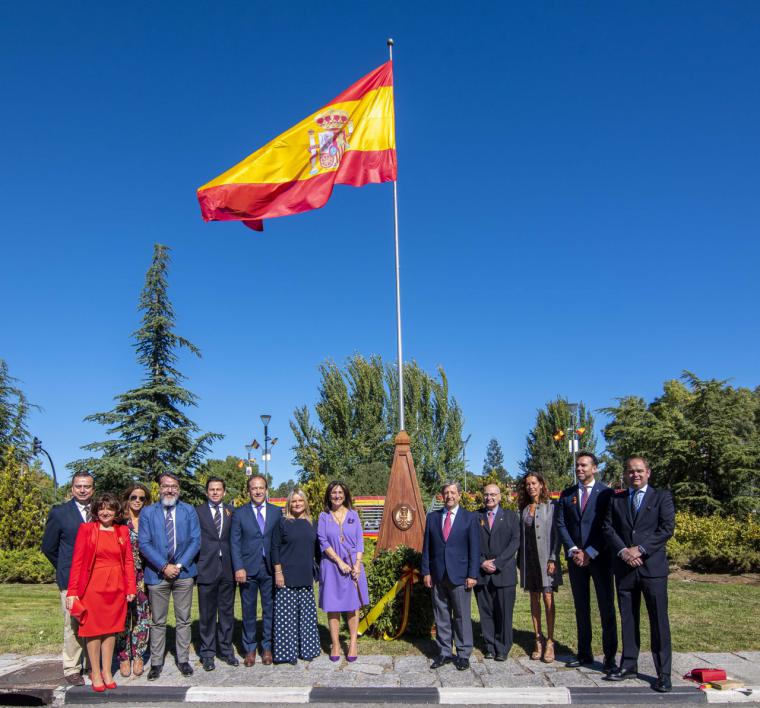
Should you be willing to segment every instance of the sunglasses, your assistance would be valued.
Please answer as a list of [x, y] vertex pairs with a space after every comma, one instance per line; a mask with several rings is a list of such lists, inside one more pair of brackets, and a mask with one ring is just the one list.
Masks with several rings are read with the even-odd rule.
[[146, 498], [145, 496], [132, 495], [129, 497], [129, 501], [136, 501], [145, 502]]

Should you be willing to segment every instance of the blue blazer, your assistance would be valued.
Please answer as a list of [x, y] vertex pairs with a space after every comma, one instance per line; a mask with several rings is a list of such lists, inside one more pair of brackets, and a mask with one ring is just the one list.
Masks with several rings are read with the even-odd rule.
[[233, 515], [230, 534], [230, 545], [233, 567], [233, 571], [245, 569], [248, 576], [253, 577], [258, 575], [263, 563], [263, 567], [268, 574], [272, 575], [271, 552], [271, 543], [273, 531], [282, 517], [282, 513], [279, 507], [266, 502], [266, 519], [263, 537], [250, 501], [243, 506], [238, 507]]
[[[138, 538], [140, 554], [145, 558], [144, 571], [144, 579], [147, 585], [157, 585], [164, 578], [160, 571], [168, 560], [168, 548], [165, 527], [165, 514], [160, 500], [144, 509], [140, 516]], [[197, 576], [196, 558], [200, 549], [200, 530], [197, 513], [192, 506], [184, 502], [178, 501], [174, 512], [176, 545], [175, 562], [183, 564], [178, 578], [182, 579]]]
[[577, 484], [567, 488], [562, 492], [556, 508], [555, 521], [557, 530], [566, 553], [574, 546], [582, 550], [592, 547], [597, 553], [607, 558], [606, 543], [603, 530], [607, 507], [611, 497], [612, 491], [604, 482], [596, 481], [591, 491], [584, 511], [581, 514], [581, 502], [579, 489]]
[[480, 554], [480, 539], [478, 515], [469, 512], [460, 506], [455, 517], [448, 540], [444, 541], [442, 529], [446, 508], [427, 514], [422, 556], [421, 569], [422, 575], [431, 575], [434, 583], [441, 583], [446, 574], [453, 585], [463, 585], [467, 577], [475, 579], [479, 578]]
[[83, 520], [74, 499], [68, 502], [54, 506], [49, 513], [41, 545], [42, 552], [56, 569], [56, 582], [60, 590], [67, 590], [77, 532]]

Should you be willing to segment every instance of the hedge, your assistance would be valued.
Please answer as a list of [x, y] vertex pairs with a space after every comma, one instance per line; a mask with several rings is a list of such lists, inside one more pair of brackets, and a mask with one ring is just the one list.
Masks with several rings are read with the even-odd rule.
[[55, 581], [55, 571], [52, 565], [40, 550], [32, 549], [18, 549], [16, 550], [0, 550], [0, 583], [50, 583]]

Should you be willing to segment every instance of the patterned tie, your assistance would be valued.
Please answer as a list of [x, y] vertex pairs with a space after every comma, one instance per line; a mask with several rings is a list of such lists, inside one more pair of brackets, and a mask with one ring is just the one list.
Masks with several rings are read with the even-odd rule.
[[444, 541], [447, 541], [450, 534], [452, 524], [451, 515], [452, 515], [451, 511], [448, 511], [445, 518], [443, 526], [443, 533]]
[[584, 511], [588, 501], [589, 493], [588, 488], [584, 485], [581, 489], [581, 514]]
[[84, 505], [85, 517], [86, 522], [90, 522], [93, 521], [93, 517], [92, 512], [91, 503], [87, 503], [89, 504]]
[[634, 490], [631, 495], [631, 509], [632, 517], [635, 519], [638, 513], [641, 501], [641, 494], [639, 490]]
[[172, 562], [174, 558], [175, 530], [172, 512], [172, 507], [167, 507], [166, 512], [165, 527], [167, 542], [167, 558], [169, 562]]
[[262, 507], [257, 505], [256, 510], [257, 516], [257, 520], [262, 536], [264, 535], [265, 525], [265, 520], [262, 513]]
[[492, 510], [488, 512], [488, 517], [489, 529], [492, 529], [493, 525], [495, 512]]
[[220, 509], [217, 503], [214, 507], [214, 522], [218, 536], [221, 537], [222, 527], [222, 522]]

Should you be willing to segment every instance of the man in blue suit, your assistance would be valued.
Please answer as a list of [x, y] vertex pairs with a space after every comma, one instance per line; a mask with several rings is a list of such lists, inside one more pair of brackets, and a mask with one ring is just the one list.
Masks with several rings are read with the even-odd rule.
[[[433, 590], [433, 606], [439, 655], [430, 665], [433, 670], [453, 661], [458, 670], [467, 671], [473, 643], [471, 616], [471, 592], [477, 583], [480, 561], [480, 540], [477, 516], [460, 507], [461, 487], [457, 481], [447, 481], [441, 488], [445, 507], [427, 515], [421, 564], [424, 586]], [[457, 653], [455, 659], [452, 654], [452, 634]]]
[[163, 667], [166, 645], [166, 625], [170, 596], [173, 600], [176, 629], [176, 660], [179, 671], [185, 676], [193, 675], [193, 670], [189, 662], [189, 652], [191, 640], [191, 613], [194, 579], [197, 574], [196, 560], [200, 547], [200, 530], [196, 510], [189, 504], [179, 501], [180, 489], [178, 478], [166, 472], [159, 479], [160, 500], [146, 508], [141, 514], [138, 534], [140, 553], [145, 558], [144, 579], [148, 589], [152, 614], [150, 633], [151, 667], [147, 679], [154, 680], [160, 676]]
[[576, 657], [567, 663], [568, 667], [577, 667], [593, 663], [590, 586], [593, 580], [602, 627], [603, 669], [607, 676], [616, 670], [615, 658], [618, 642], [614, 603], [612, 555], [609, 551], [603, 532], [606, 511], [612, 492], [607, 485], [596, 479], [598, 461], [593, 453], [582, 451], [577, 455], [575, 468], [577, 483], [562, 491], [557, 507], [556, 527], [568, 558], [568, 570], [575, 607], [578, 645]]
[[76, 473], [72, 480], [72, 499], [66, 503], [54, 506], [50, 511], [42, 540], [41, 549], [56, 570], [56, 580], [61, 596], [64, 618], [63, 652], [62, 650], [64, 679], [71, 685], [84, 685], [84, 680], [81, 675], [82, 643], [78, 637], [78, 623], [70, 614], [66, 606], [66, 597], [74, 546], [79, 527], [82, 523], [90, 520], [90, 506], [94, 488], [94, 479], [90, 473]]
[[249, 667], [254, 666], [256, 654], [257, 598], [260, 593], [262, 609], [262, 635], [260, 645], [260, 653], [263, 665], [272, 665], [273, 595], [273, 571], [270, 555], [272, 533], [282, 516], [281, 509], [266, 502], [268, 487], [265, 477], [254, 475], [248, 481], [250, 503], [238, 508], [232, 518], [230, 529], [230, 547], [235, 580], [240, 584], [243, 627], [243, 644], [245, 651], [244, 666]]

